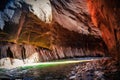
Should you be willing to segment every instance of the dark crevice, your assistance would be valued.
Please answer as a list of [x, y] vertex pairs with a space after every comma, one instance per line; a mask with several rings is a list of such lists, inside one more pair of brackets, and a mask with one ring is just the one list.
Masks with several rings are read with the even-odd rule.
[[3, 11], [5, 9], [6, 5], [7, 4], [9, 0], [0, 0], [0, 11]]
[[8, 47], [7, 52], [7, 57], [14, 58], [13, 55], [12, 50], [11, 52], [10, 47]]
[[22, 58], [23, 60], [26, 59], [26, 55], [24, 46], [21, 46], [21, 48]]

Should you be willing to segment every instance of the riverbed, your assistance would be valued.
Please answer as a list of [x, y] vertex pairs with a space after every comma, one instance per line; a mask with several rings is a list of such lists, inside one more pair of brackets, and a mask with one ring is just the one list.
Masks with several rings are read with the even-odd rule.
[[[16, 80], [14, 79], [19, 80], [96, 80], [94, 79], [101, 80], [106, 80], [108, 79], [104, 76], [105, 74], [105, 73], [102, 69], [101, 67], [97, 66], [99, 64], [94, 63], [95, 65], [88, 64], [91, 62], [103, 59], [104, 59], [106, 58], [98, 57], [85, 57], [83, 58], [77, 58], [69, 59], [57, 60], [48, 62], [36, 63], [32, 64], [28, 64], [21, 66], [11, 69], [5, 69], [1, 68], [0, 71], [0, 80]], [[101, 69], [99, 69], [97, 71], [97, 67]], [[96, 68], [96, 69], [94, 68], [95, 66]]]

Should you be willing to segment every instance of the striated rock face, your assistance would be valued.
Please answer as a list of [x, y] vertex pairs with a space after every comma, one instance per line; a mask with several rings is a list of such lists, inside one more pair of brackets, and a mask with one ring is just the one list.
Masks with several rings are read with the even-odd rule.
[[[1, 27], [0, 34], [0, 50], [1, 56], [0, 58], [7, 58], [9, 57], [11, 61], [9, 62], [13, 63], [12, 59], [17, 59], [21, 60], [25, 63], [32, 62], [45, 61], [57, 59], [68, 58], [74, 57], [89, 56], [106, 56], [108, 52], [107, 47], [104, 41], [103, 42], [104, 37], [100, 37], [103, 35], [99, 29], [99, 28], [94, 26], [97, 26], [93, 24], [91, 18], [87, 5], [87, 1], [85, 0], [43, 0], [14, 0], [6, 1], [8, 0], [3, 0], [1, 1], [5, 4], [2, 6], [0, 6], [0, 29]], [[103, 29], [106, 31], [107, 33], [107, 29]], [[107, 36], [106, 33], [105, 36]]]
[[68, 0], [53, 0], [51, 1], [53, 12], [53, 18], [54, 22], [55, 22], [60, 25], [60, 26], [65, 28], [71, 31], [74, 31], [79, 33], [89, 35], [87, 34], [95, 35], [99, 35], [99, 37], [101, 33], [100, 32], [98, 29], [91, 27], [94, 26], [91, 21], [91, 20], [87, 6], [87, 4], [86, 0], [75, 0], [77, 1], [72, 0], [66, 1]]
[[17, 23], [19, 23], [20, 16], [22, 12], [26, 12], [27, 13], [32, 12], [34, 14], [41, 20], [48, 23], [52, 21], [52, 10], [51, 5], [49, 0], [43, 0], [45, 1], [41, 0], [33, 0], [35, 1], [31, 0], [1, 0], [0, 13], [0, 24], [1, 22], [0, 27], [2, 30], [5, 25], [6, 20], [7, 22], [9, 21], [15, 23], [19, 24]]
[[51, 4], [49, 0], [25, 0], [25, 4], [26, 2], [29, 6], [29, 8], [30, 12], [31, 12], [36, 15], [39, 19], [45, 22], [50, 23], [52, 20], [52, 9]]
[[53, 45], [52, 50], [44, 49], [46, 48], [37, 47], [26, 44], [22, 44], [20, 45], [12, 43], [4, 43], [6, 44], [1, 44], [0, 47], [0, 65], [6, 67], [11, 66], [9, 65], [17, 66], [19, 61], [20, 65], [19, 66], [28, 63], [26, 64], [31, 63], [33, 63], [46, 61], [60, 59], [69, 58], [80, 57], [95, 56], [106, 56], [103, 51], [95, 50], [91, 50], [83, 48], [63, 47], [54, 46]]
[[21, 0], [12, 0], [8, 1], [0, 0], [6, 5], [1, 6], [2, 9], [0, 11], [0, 29], [1, 27], [0, 36], [0, 41], [5, 41], [17, 43], [27, 43], [34, 44], [40, 46], [46, 47], [48, 48], [50, 44], [49, 40], [50, 36], [49, 38], [45, 38], [48, 37], [50, 35], [49, 32], [50, 31], [49, 28], [51, 27], [48, 27], [50, 22], [52, 21], [52, 10], [51, 5], [49, 0], [41, 0], [37, 1]]
[[118, 59], [119, 62], [120, 58], [120, 53], [119, 55], [120, 51], [120, 25], [119, 21], [120, 23], [120, 18], [119, 18], [120, 16], [119, 11], [120, 13], [120, 8], [119, 4], [120, 6], [119, 0], [108, 0], [110, 1], [106, 0], [88, 0], [88, 5], [91, 15], [92, 20], [95, 26], [99, 28], [100, 29], [102, 34], [102, 38], [107, 46], [109, 50], [109, 51], [113, 57], [114, 56], [117, 60]]

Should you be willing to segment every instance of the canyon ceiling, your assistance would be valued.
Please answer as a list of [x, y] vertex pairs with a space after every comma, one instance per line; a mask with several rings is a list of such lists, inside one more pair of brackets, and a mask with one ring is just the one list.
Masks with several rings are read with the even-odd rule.
[[[112, 56], [116, 59], [118, 60], [120, 56], [120, 25], [119, 20], [120, 14], [119, 16], [120, 9], [118, 5], [118, 0], [64, 0], [1, 0], [0, 5], [0, 44], [1, 58], [9, 56], [10, 57], [18, 58], [22, 58], [31, 57], [33, 53], [39, 52], [42, 57], [41, 61], [42, 60], [44, 61], [54, 59], [69, 57], [80, 56]], [[26, 56], [27, 57], [23, 57], [23, 53], [24, 52]], [[108, 2], [111, 1], [113, 2]], [[12, 53], [7, 53], [10, 52]], [[13, 55], [8, 55], [11, 54]]]

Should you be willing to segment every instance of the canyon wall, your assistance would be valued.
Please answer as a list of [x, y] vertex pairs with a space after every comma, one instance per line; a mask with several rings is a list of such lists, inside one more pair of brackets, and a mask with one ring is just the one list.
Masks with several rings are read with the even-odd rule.
[[[6, 0], [2, 0], [3, 6], [0, 6], [0, 53], [0, 57], [2, 61], [1, 65], [3, 65], [8, 59], [6, 61], [2, 58], [9, 58], [11, 64], [15, 62], [16, 61], [13, 60], [18, 59], [23, 61], [23, 63], [36, 62], [53, 60], [57, 59], [70, 58], [76, 57], [91, 56], [109, 56], [108, 52], [108, 48], [104, 37], [103, 36], [103, 32], [102, 34], [100, 29], [93, 24], [95, 22], [92, 22], [90, 14], [87, 5], [87, 1], [85, 0], [43, 0], [39, 0], [32, 1], [24, 0], [9, 0], [11, 1]], [[107, 30], [106, 28], [103, 30]]]
[[119, 15], [120, 9], [120, 4], [119, 0], [88, 0], [88, 4], [89, 12], [91, 13], [91, 17], [93, 22], [96, 27], [100, 29], [102, 34], [102, 38], [107, 46], [112, 57], [113, 57], [118, 60], [119, 63], [120, 57], [120, 13]]

